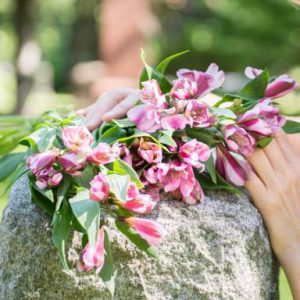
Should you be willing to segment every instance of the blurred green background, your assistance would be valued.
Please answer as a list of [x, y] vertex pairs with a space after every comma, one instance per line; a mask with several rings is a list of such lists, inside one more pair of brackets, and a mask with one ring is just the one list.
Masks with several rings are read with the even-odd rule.
[[[187, 49], [191, 52], [172, 63], [169, 70], [172, 74], [181, 67], [204, 69], [212, 62], [216, 62], [228, 74], [224, 89], [235, 90], [246, 81], [242, 72], [247, 65], [270, 69], [272, 74], [288, 73], [300, 83], [300, 9], [290, 1], [286, 0], [125, 0], [0, 0], [0, 114], [24, 114], [33, 115], [58, 107], [82, 107], [91, 103], [103, 92], [113, 87], [126, 85], [135, 86], [142, 66], [139, 60], [140, 47], [144, 47], [152, 64], [173, 53]], [[282, 112], [288, 115], [300, 116], [300, 99], [299, 90], [280, 101]], [[285, 278], [281, 273], [281, 299], [285, 300], [292, 299]], [[6, 196], [0, 199], [0, 214], [7, 200]]]

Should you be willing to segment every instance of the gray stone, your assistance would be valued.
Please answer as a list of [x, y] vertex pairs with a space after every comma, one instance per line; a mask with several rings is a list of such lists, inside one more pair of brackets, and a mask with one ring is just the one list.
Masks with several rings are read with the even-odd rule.
[[[167, 232], [164, 241], [159, 248], [160, 260], [156, 261], [145, 256], [110, 225], [108, 226], [112, 240], [112, 246], [118, 272], [116, 280], [117, 285], [115, 299], [129, 300], [140, 299], [162, 300], [175, 299], [252, 299], [277, 299], [278, 266], [273, 256], [266, 231], [260, 216], [245, 194], [238, 196], [221, 192], [207, 193], [205, 203], [195, 206], [189, 206], [179, 202], [169, 200], [163, 201], [150, 217], [163, 224]], [[0, 300], [39, 299], [89, 300], [104, 299], [111, 299], [109, 294], [97, 276], [93, 274], [79, 274], [75, 267], [78, 256], [80, 240], [76, 233], [70, 242], [68, 253], [71, 271], [62, 271], [57, 253], [51, 243], [51, 230], [49, 224], [50, 220], [43, 212], [30, 202], [30, 195], [26, 178], [22, 178], [13, 188], [8, 205], [4, 212], [0, 229]]]

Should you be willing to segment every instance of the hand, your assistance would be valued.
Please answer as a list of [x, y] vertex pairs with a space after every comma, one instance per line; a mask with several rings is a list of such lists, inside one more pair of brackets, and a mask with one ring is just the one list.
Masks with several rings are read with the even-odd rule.
[[116, 119], [121, 118], [125, 116], [129, 109], [133, 107], [139, 99], [139, 90], [131, 88], [118, 88], [120, 89], [115, 89], [108, 92], [102, 96], [93, 104], [83, 109], [77, 111], [77, 114], [81, 115], [85, 117], [85, 124], [89, 130], [93, 130], [99, 126], [102, 121], [111, 121], [112, 119]]
[[[253, 170], [246, 182], [246, 187], [250, 193], [256, 206], [262, 215], [267, 227], [274, 252], [286, 273], [293, 291], [295, 299], [300, 299], [300, 287], [299, 283], [300, 279], [300, 150], [298, 145], [300, 137], [299, 135], [292, 135], [289, 137], [281, 130], [269, 145], [262, 149], [256, 149], [254, 153], [248, 160]], [[292, 146], [297, 145], [297, 147]]]

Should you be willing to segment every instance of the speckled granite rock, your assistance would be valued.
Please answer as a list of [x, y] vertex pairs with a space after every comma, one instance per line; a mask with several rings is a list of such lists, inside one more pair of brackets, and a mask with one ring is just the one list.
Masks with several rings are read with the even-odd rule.
[[[219, 192], [209, 194], [206, 198], [205, 203], [197, 206], [188, 206], [178, 202], [162, 201], [159, 207], [151, 217], [163, 224], [167, 232], [164, 242], [159, 249], [160, 261], [155, 261], [142, 254], [120, 234], [111, 227], [109, 231], [113, 241], [113, 250], [118, 272], [115, 299], [129, 300], [206, 299], [240, 299], [244, 300], [277, 299], [277, 264], [272, 256], [271, 250], [267, 235], [260, 216], [246, 196], [236, 196]], [[76, 272], [75, 262], [78, 257], [79, 237], [75, 234], [70, 244], [68, 256], [73, 270], [69, 272], [61, 271], [58, 255], [51, 245], [51, 235], [49, 227], [49, 218], [31, 203], [26, 179], [22, 178], [13, 188], [8, 206], [5, 210], [0, 228], [0, 299], [11, 300], [29, 299], [58, 300], [85, 300], [110, 299], [110, 295], [96, 276], [92, 274], [87, 275]]]

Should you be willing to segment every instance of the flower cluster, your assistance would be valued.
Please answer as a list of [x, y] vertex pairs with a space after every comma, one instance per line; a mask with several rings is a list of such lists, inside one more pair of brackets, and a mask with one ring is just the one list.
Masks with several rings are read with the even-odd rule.
[[[42, 208], [48, 207], [53, 215], [53, 234], [57, 249], [63, 251], [69, 230], [65, 230], [65, 236], [55, 230], [61, 226], [67, 226], [83, 233], [85, 241], [77, 266], [79, 271], [89, 271], [94, 270], [101, 275], [103, 270], [114, 270], [104, 266], [112, 261], [108, 235], [105, 226], [105, 219], [100, 218], [100, 210], [115, 220], [116, 227], [141, 249], [149, 255], [155, 256], [153, 246], [157, 246], [162, 240], [164, 230], [156, 221], [143, 217], [156, 207], [162, 192], [187, 204], [196, 204], [204, 199], [203, 187], [231, 188], [243, 185], [250, 168], [246, 160], [253, 152], [256, 147], [266, 145], [277, 131], [285, 124], [285, 120], [272, 100], [283, 96], [297, 87], [296, 82], [285, 74], [269, 82], [268, 72], [249, 67], [244, 71], [250, 82], [239, 92], [232, 95], [226, 95], [218, 102], [214, 104], [209, 102], [209, 93], [221, 87], [225, 79], [224, 72], [215, 64], [211, 64], [205, 72], [185, 69], [179, 70], [173, 84], [162, 74], [155, 76], [159, 71], [154, 72], [152, 78], [148, 73], [148, 80], [141, 83], [140, 102], [128, 112], [126, 119], [103, 124], [91, 134], [78, 117], [62, 118], [61, 122], [48, 116], [46, 122], [28, 139], [32, 142], [38, 136], [40, 140], [45, 133], [45, 139], [48, 143], [42, 150], [29, 156], [27, 160], [27, 166], [31, 174], [29, 177], [35, 197], [39, 191], [41, 200], [36, 198], [35, 202], [48, 201], [40, 204]], [[113, 273], [106, 274], [102, 280], [115, 277]], [[64, 266], [66, 266], [65, 256], [61, 254]], [[37, 140], [34, 150], [39, 149]], [[202, 96], [208, 96], [205, 102]]]

